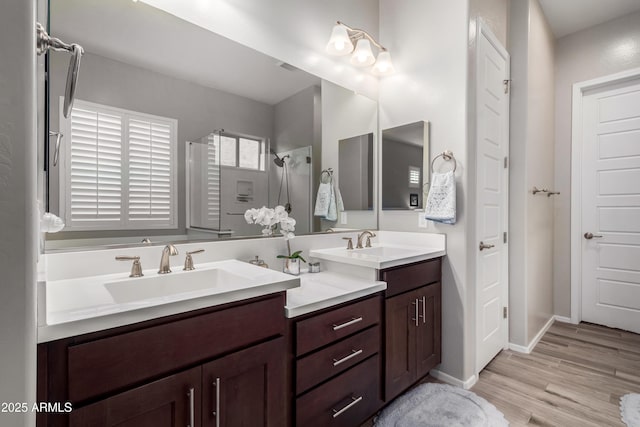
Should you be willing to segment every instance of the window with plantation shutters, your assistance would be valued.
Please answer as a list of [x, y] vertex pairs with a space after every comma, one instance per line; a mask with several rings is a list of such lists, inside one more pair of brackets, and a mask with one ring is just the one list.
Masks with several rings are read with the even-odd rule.
[[63, 162], [61, 169], [61, 212], [68, 230], [157, 229], [166, 228], [176, 228], [176, 211], [177, 195], [176, 190], [177, 120], [144, 114], [77, 100], [69, 119], [61, 119], [61, 125], [66, 143], [63, 147]]

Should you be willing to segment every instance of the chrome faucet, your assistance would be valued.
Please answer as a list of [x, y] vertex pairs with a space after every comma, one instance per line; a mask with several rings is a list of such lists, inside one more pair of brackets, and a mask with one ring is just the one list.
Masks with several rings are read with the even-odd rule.
[[358, 235], [356, 248], [358, 249], [362, 249], [363, 248], [362, 244], [362, 240], [365, 235], [367, 236], [366, 243], [366, 247], [371, 247], [371, 240], [370, 242], [371, 237], [375, 237], [377, 235], [376, 234], [368, 230], [364, 231]]
[[164, 274], [171, 273], [170, 264], [170, 256], [178, 255], [178, 251], [176, 247], [172, 244], [168, 244], [163, 248], [158, 274]]

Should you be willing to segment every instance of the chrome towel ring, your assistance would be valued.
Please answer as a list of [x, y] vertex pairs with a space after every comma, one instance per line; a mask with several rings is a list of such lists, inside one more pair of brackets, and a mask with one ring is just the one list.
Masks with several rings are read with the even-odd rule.
[[453, 154], [451, 150], [447, 150], [443, 152], [434, 157], [431, 163], [431, 171], [435, 170], [434, 169], [434, 165], [436, 160], [441, 157], [446, 161], [453, 161], [453, 172], [455, 172], [457, 168], [457, 163]]

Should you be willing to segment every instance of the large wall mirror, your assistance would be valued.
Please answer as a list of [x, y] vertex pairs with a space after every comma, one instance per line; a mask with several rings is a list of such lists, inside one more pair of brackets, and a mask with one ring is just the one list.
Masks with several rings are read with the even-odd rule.
[[[288, 204], [297, 223], [296, 235], [325, 231], [331, 227], [376, 228], [377, 220], [371, 202], [362, 216], [355, 212], [352, 220], [330, 221], [313, 214], [321, 170], [328, 168], [338, 169], [340, 139], [351, 136], [377, 132], [377, 103], [372, 100], [143, 3], [126, 0], [50, 0], [50, 35], [82, 45], [86, 52], [82, 59], [74, 108], [68, 120], [60, 115], [60, 100], [64, 91], [68, 57], [49, 54], [49, 130], [63, 133], [58, 159], [50, 156], [48, 186], [49, 211], [62, 217], [67, 225], [62, 232], [47, 235], [46, 250], [88, 246], [140, 243], [145, 237], [153, 242], [200, 240], [261, 235], [259, 226], [246, 224], [243, 215], [246, 209]], [[55, 142], [53, 137], [48, 146], [53, 154]]]
[[382, 130], [382, 210], [422, 210], [429, 185], [429, 122], [420, 121], [388, 129]]

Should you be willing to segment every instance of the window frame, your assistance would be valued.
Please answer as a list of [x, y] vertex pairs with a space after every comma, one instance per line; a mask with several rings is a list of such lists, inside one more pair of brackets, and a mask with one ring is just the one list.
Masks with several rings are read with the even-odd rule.
[[[226, 137], [235, 139], [235, 165], [233, 166], [222, 164], [221, 159], [219, 159], [219, 164], [221, 168], [230, 168], [250, 171], [267, 173], [268, 166], [267, 161], [268, 139], [263, 137], [254, 136], [237, 133], [222, 131], [220, 134], [220, 140], [219, 144], [221, 144], [222, 137]], [[261, 154], [258, 160], [259, 168], [249, 168], [240, 166], [240, 139], [243, 139], [256, 141], [260, 144]], [[263, 169], [260, 168], [260, 157], [262, 157]]]
[[[59, 189], [59, 213], [65, 224], [65, 231], [105, 231], [128, 230], [177, 229], [178, 225], [178, 147], [178, 120], [171, 118], [144, 113], [77, 99], [74, 103], [74, 107], [82, 108], [100, 113], [120, 116], [121, 122], [121, 158], [122, 162], [121, 171], [121, 204], [119, 221], [103, 221], [99, 220], [91, 221], [72, 221], [71, 210], [71, 117], [65, 119], [62, 113], [63, 109], [64, 98], [60, 96], [59, 117], [60, 131], [69, 138], [63, 138], [60, 148]], [[154, 219], [144, 220], [138, 219], [132, 220], [129, 216], [129, 122], [131, 118], [139, 120], [167, 124], [170, 129], [170, 152], [169, 156], [170, 168], [170, 211], [168, 220], [160, 220]]]

